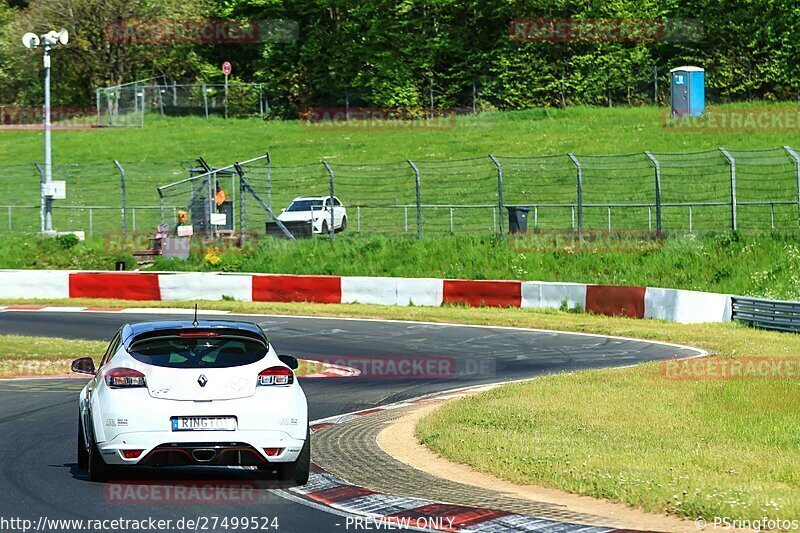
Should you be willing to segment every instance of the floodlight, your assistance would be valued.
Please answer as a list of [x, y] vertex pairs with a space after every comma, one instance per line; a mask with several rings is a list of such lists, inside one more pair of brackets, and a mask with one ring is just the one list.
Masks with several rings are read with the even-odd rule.
[[39, 36], [32, 32], [28, 32], [23, 35], [22, 40], [24, 46], [29, 49], [35, 48], [39, 46], [40, 40]]

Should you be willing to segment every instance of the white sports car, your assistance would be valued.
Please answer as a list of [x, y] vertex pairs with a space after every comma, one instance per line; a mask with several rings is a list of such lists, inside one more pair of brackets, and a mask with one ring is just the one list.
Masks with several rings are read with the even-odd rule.
[[254, 466], [268, 475], [297, 484], [304, 484], [308, 481], [310, 461], [310, 438], [306, 397], [293, 372], [299, 365], [294, 357], [276, 354], [263, 330], [254, 323], [227, 321], [164, 321], [124, 325], [116, 334], [96, 370], [91, 358], [76, 359], [72, 364], [72, 371], [94, 375], [81, 392], [79, 405], [77, 462], [80, 468], [88, 468], [90, 480], [103, 481], [131, 466]]
[[315, 233], [328, 234], [331, 228], [331, 210], [333, 210], [333, 231], [344, 231], [347, 227], [347, 216], [346, 209], [338, 198], [329, 196], [323, 197], [299, 197], [294, 199], [289, 206], [280, 213], [277, 218], [282, 222], [304, 222], [311, 221], [312, 231]]

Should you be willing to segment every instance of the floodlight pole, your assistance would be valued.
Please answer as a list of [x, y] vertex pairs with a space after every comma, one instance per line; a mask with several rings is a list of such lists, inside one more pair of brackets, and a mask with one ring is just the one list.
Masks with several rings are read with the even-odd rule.
[[[45, 189], [49, 189], [49, 185], [52, 180], [52, 161], [51, 138], [51, 111], [50, 88], [50, 68], [51, 64], [50, 49], [50, 45], [45, 43], [43, 47], [44, 85], [45, 98], [44, 105], [45, 159]], [[52, 231], [52, 197], [46, 194], [47, 190], [43, 190], [41, 194], [43, 195], [45, 204], [45, 231], [49, 232]]]

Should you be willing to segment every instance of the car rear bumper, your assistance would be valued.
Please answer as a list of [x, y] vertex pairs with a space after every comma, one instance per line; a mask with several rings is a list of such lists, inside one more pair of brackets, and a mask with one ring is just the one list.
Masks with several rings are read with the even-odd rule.
[[[168, 466], [255, 466], [296, 461], [305, 441], [293, 438], [287, 433], [279, 431], [238, 431], [201, 431], [181, 432], [155, 431], [121, 434], [114, 439], [97, 445], [100, 453], [106, 463], [110, 465]], [[142, 450], [138, 456], [131, 458], [125, 458], [123, 451]], [[270, 450], [271, 455], [267, 455], [265, 448]]]

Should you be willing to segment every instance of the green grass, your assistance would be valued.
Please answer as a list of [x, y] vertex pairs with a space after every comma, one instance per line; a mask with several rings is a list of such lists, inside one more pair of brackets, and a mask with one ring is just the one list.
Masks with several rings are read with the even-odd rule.
[[[727, 233], [714, 236], [668, 238], [662, 243], [629, 239], [605, 239], [581, 244], [567, 238], [544, 236], [509, 241], [501, 238], [468, 236], [430, 237], [420, 241], [410, 238], [376, 236], [359, 238], [344, 236], [331, 241], [319, 238], [291, 242], [266, 238], [244, 250], [236, 248], [219, 251], [220, 263], [214, 266], [207, 262], [201, 248], [187, 261], [158, 259], [150, 270], [191, 270], [361, 276], [429, 277], [472, 279], [511, 279], [667, 287], [788, 299], [800, 299], [800, 244], [795, 237], [752, 236]], [[0, 241], [0, 269], [113, 269], [116, 260], [127, 260], [129, 270], [134, 264], [125, 249], [108, 249], [103, 241], [91, 240], [65, 250], [57, 240], [32, 236], [11, 236]]]
[[[82, 357], [92, 357], [97, 365], [108, 345], [107, 342], [44, 337], [11, 335], [0, 335], [0, 378], [11, 378], [29, 376], [61, 375], [71, 373], [70, 366], [73, 360]], [[319, 371], [323, 366], [318, 363], [300, 360], [300, 365], [296, 371], [297, 376], [301, 376]]]
[[[162, 162], [204, 157], [210, 162], [227, 162], [246, 159], [270, 149], [276, 164], [295, 164], [317, 161], [323, 158], [338, 162], [359, 163], [433, 158], [442, 159], [477, 156], [492, 153], [507, 155], [547, 155], [571, 152], [587, 154], [625, 153], [644, 151], [693, 151], [723, 146], [733, 149], [778, 147], [798, 141], [793, 131], [719, 130], [688, 132], [663, 128], [665, 107], [628, 108], [575, 107], [565, 109], [535, 109], [524, 111], [487, 113], [476, 117], [459, 117], [452, 128], [432, 130], [411, 128], [381, 129], [318, 127], [298, 121], [233, 120], [189, 118], [150, 122], [143, 128], [112, 128], [83, 131], [55, 131], [53, 135], [55, 163], [103, 162], [113, 160]], [[0, 164], [40, 161], [42, 132], [20, 131], [0, 131]], [[722, 110], [762, 108], [772, 110], [797, 110], [796, 103], [751, 103], [719, 106]]]
[[10, 335], [0, 335], [0, 378], [64, 374], [70, 373], [70, 365], [72, 360], [82, 357], [93, 357], [97, 363], [107, 347], [108, 343], [101, 341], [76, 340], [57, 338]]
[[[797, 379], [678, 381], [664, 378], [657, 363], [634, 368], [611, 371], [587, 371], [546, 377], [527, 383], [508, 386], [449, 404], [422, 420], [416, 431], [421, 442], [447, 458], [516, 483], [541, 485], [618, 501], [653, 512], [665, 512], [688, 517], [785, 518], [796, 518], [800, 513], [800, 479], [796, 466], [800, 460], [800, 402]], [[800, 339], [784, 335], [767, 340], [755, 351], [746, 351], [746, 345], [728, 341], [725, 351], [762, 356], [783, 356], [799, 353]]]

